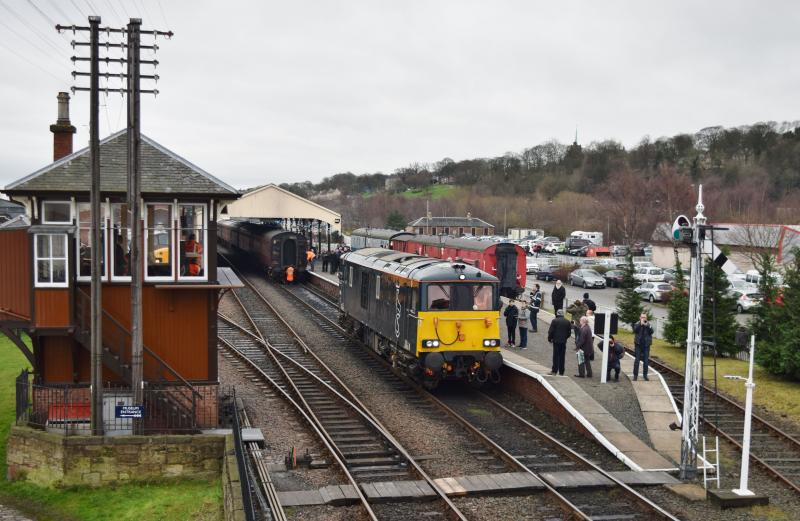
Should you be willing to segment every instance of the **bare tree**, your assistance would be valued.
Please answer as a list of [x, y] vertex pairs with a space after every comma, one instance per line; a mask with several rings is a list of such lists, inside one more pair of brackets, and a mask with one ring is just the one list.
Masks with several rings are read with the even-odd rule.
[[655, 222], [654, 201], [653, 193], [643, 175], [631, 171], [627, 169], [615, 171], [608, 179], [603, 200], [605, 209], [610, 217], [610, 224], [616, 231], [625, 244], [631, 244], [636, 241], [649, 238], [650, 233]]

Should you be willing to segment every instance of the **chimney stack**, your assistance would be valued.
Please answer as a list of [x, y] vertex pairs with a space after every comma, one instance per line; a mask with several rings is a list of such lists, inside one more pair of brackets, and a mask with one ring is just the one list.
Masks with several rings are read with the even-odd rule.
[[71, 154], [73, 151], [73, 135], [76, 131], [75, 127], [71, 125], [69, 114], [69, 103], [70, 97], [68, 93], [64, 92], [59, 92], [57, 97], [58, 99], [58, 117], [56, 123], [50, 126], [50, 130], [53, 134], [53, 160], [56, 161], [61, 158]]

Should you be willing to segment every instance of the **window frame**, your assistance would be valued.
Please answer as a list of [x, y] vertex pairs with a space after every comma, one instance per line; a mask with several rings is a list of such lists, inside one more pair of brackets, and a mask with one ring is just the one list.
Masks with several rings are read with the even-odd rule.
[[[173, 273], [177, 273], [177, 277], [179, 281], [195, 281], [200, 282], [209, 280], [208, 267], [208, 235], [209, 209], [207, 203], [199, 202], [190, 202], [178, 202], [173, 220], [173, 223], [177, 222], [177, 228], [174, 229], [176, 242], [174, 255], [177, 260], [175, 262], [177, 270], [173, 269]], [[181, 225], [180, 220], [180, 210], [182, 206], [203, 206], [203, 240], [202, 244], [203, 250], [202, 264], [203, 274], [199, 276], [181, 275], [180, 270], [180, 266], [177, 266], [180, 260], [180, 253], [178, 250], [181, 242], [180, 235], [184, 229]], [[196, 228], [189, 228], [193, 230]]]
[[[83, 282], [91, 281], [91, 275], [86, 275], [82, 276], [80, 273], [81, 262], [80, 241], [80, 234], [82, 229], [88, 229], [91, 237], [91, 222], [87, 228], [81, 228], [80, 213], [79, 206], [83, 204], [91, 206], [91, 202], [78, 201], [75, 205], [75, 214], [76, 228], [75, 241], [76, 281]], [[103, 271], [101, 274], [101, 280], [108, 280], [109, 273], [108, 236], [109, 236], [107, 223], [109, 218], [109, 210], [107, 202], [102, 202], [101, 205], [103, 217], [101, 227], [101, 240], [103, 243]]]
[[[69, 233], [35, 233], [34, 238], [33, 266], [34, 272], [34, 287], [39, 288], [69, 288], [70, 277], [69, 272]], [[64, 282], [52, 282], [53, 276], [53, 261], [63, 259], [65, 263], [65, 278]], [[40, 260], [50, 260], [50, 276], [51, 282], [40, 282], [38, 264]], [[64, 244], [64, 257], [53, 257], [52, 252], [52, 236], [58, 236], [63, 238]], [[46, 257], [39, 257], [39, 236], [47, 236], [49, 241], [50, 256]]]
[[381, 285], [381, 278], [380, 274], [376, 274], [376, 278], [375, 276], [376, 281], [375, 294], [375, 298], [376, 300], [380, 300]]
[[[109, 242], [110, 252], [109, 256], [110, 262], [108, 263], [110, 266], [109, 270], [110, 282], [131, 282], [132, 278], [131, 275], [115, 275], [113, 267], [116, 265], [115, 240], [114, 234], [115, 228], [114, 214], [113, 209], [114, 205], [127, 205], [127, 201], [119, 201], [109, 203], [109, 230], [110, 244]], [[132, 235], [132, 229], [130, 226], [125, 228], [127, 230], [129, 241]], [[134, 216], [134, 222], [136, 219]]]
[[[56, 224], [67, 225], [72, 224], [75, 214], [73, 206], [73, 202], [69, 200], [43, 200], [41, 203], [41, 222], [44, 224]], [[46, 206], [49, 204], [67, 204], [69, 208], [69, 217], [67, 221], [50, 221], [46, 219]]]
[[[144, 282], [155, 282], [174, 281], [176, 276], [176, 249], [177, 249], [175, 233], [175, 205], [174, 201], [165, 202], [163, 201], [145, 201], [143, 206], [144, 212], [144, 232], [143, 239], [144, 249], [142, 257], [144, 276]], [[148, 258], [149, 254], [148, 247], [150, 232], [148, 206], [162, 205], [169, 207], [170, 214], [169, 219], [169, 225], [166, 229], [171, 245], [171, 250], [169, 255], [170, 265], [170, 274], [167, 276], [150, 276], [148, 273]]]

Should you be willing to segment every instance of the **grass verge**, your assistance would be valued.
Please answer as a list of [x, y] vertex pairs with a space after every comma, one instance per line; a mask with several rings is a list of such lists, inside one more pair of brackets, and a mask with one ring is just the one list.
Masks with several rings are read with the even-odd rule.
[[187, 481], [163, 483], [140, 483], [93, 489], [85, 487], [58, 489], [43, 488], [23, 481], [12, 482], [6, 481], [6, 444], [10, 428], [14, 421], [15, 411], [15, 390], [14, 379], [22, 369], [28, 367], [27, 361], [12, 342], [0, 333], [0, 472], [0, 502], [17, 508], [43, 521], [95, 521], [106, 520], [135, 521], [187, 520], [216, 521], [222, 519], [222, 493], [220, 481]]
[[[755, 405], [800, 426], [800, 384], [781, 379], [769, 373], [759, 366], [754, 365], [754, 378], [756, 385], [753, 396]], [[748, 370], [748, 363], [740, 360], [727, 358], [717, 358], [718, 389], [727, 395], [736, 399], [743, 404], [745, 399], [745, 388], [743, 382], [723, 378], [724, 375], [739, 375], [747, 378]], [[685, 352], [682, 348], [673, 346], [667, 342], [660, 339], [654, 339], [651, 349], [651, 357], [683, 373], [685, 366]], [[622, 341], [626, 346], [633, 346], [633, 334], [625, 331], [620, 331], [615, 337]], [[713, 367], [704, 367], [704, 376], [707, 381], [713, 381]]]
[[438, 184], [418, 190], [405, 191], [400, 193], [401, 196], [409, 199], [422, 198], [429, 198], [433, 200], [436, 200], [448, 197], [455, 191], [457, 187], [452, 185], [440, 185]]

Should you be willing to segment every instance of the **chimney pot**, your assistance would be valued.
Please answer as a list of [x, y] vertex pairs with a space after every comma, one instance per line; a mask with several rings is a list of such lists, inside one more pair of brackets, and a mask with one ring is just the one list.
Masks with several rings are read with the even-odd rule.
[[53, 155], [54, 161], [71, 154], [73, 150], [73, 135], [76, 131], [75, 127], [71, 125], [69, 114], [69, 103], [70, 97], [68, 93], [64, 92], [59, 92], [57, 97], [58, 101], [58, 115], [56, 123], [50, 126], [50, 130], [53, 134]]

